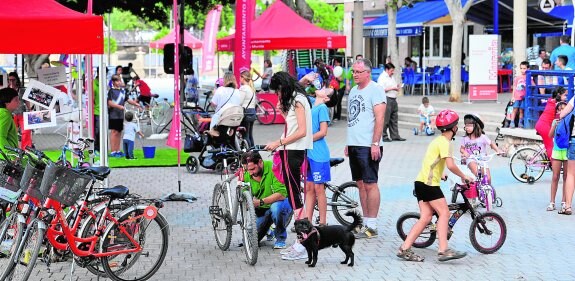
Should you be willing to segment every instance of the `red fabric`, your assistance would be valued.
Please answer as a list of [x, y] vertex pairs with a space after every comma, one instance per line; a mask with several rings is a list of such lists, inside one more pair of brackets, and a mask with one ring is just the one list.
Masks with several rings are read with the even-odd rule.
[[[301, 49], [334, 49], [346, 47], [346, 37], [329, 31], [324, 30], [303, 19], [281, 1], [276, 1], [259, 17], [252, 22], [251, 39], [252, 50], [267, 50], [288, 49], [292, 50]], [[218, 51], [233, 51], [235, 34], [217, 40], [217, 47]]]
[[22, 137], [21, 140], [20, 148], [22, 149], [26, 149], [26, 147], [30, 146], [31, 148], [32, 144], [32, 134], [31, 130], [24, 130], [24, 121], [23, 114], [16, 114], [18, 115], [14, 115], [14, 124], [15, 122], [17, 128], [20, 128]]
[[0, 53], [7, 54], [46, 54], [53, 53], [76, 54], [103, 54], [103, 20], [101, 16], [88, 15], [71, 10], [52, 0], [2, 0], [0, 4], [0, 25], [3, 31], [10, 33], [10, 40], [0, 44]]
[[543, 141], [544, 146], [546, 150], [548, 157], [551, 158], [553, 146], [553, 138], [549, 137], [549, 131], [550, 133], [552, 123], [555, 118], [556, 112], [555, 113], [556, 99], [550, 98], [547, 102], [543, 112], [540, 117], [536, 124], [535, 128], [536, 132], [540, 135]]
[[549, 98], [551, 99], [548, 99], [545, 107], [537, 123], [542, 122], [546, 122], [550, 125], [555, 118], [556, 112], [555, 113], [555, 108], [557, 103], [555, 99], [553, 98]]
[[140, 95], [146, 97], [151, 97], [151, 88], [141, 79], [136, 82], [136, 86], [139, 87], [140, 91]]
[[[175, 32], [173, 29], [171, 32], [162, 38], [152, 42], [148, 45], [152, 48], [159, 49], [163, 49], [164, 45], [168, 44], [175, 43]], [[202, 41], [196, 38], [188, 32], [188, 31], [184, 30], [184, 44], [192, 49], [201, 49], [203, 45]]]

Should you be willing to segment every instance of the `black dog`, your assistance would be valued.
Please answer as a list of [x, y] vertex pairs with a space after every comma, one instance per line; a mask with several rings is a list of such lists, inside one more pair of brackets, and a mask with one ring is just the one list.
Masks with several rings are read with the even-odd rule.
[[338, 225], [330, 226], [314, 227], [308, 219], [302, 219], [295, 221], [294, 225], [300, 243], [306, 248], [308, 255], [308, 259], [305, 263], [310, 267], [315, 267], [317, 262], [318, 250], [323, 249], [329, 246], [335, 247], [339, 246], [346, 255], [345, 260], [340, 263], [343, 264], [347, 264], [350, 259], [348, 266], [354, 266], [354, 254], [352, 250], [355, 242], [355, 237], [351, 231], [362, 223], [362, 218], [355, 212], [349, 211], [345, 214], [354, 218], [353, 222], [348, 228]]

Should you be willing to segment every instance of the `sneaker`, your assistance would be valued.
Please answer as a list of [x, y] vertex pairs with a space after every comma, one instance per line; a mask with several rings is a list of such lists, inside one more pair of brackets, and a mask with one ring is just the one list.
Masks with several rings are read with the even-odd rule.
[[285, 260], [294, 260], [307, 259], [308, 257], [307, 252], [305, 251], [299, 252], [295, 250], [292, 251], [284, 255], [282, 255], [282, 259]]
[[111, 157], [117, 157], [117, 152], [112, 152], [108, 155]]
[[408, 261], [423, 262], [425, 258], [414, 253], [411, 249], [411, 248], [405, 250], [401, 249], [401, 245], [398, 252], [396, 255], [396, 256], [405, 260]]
[[117, 157], [124, 157], [125, 155], [123, 152], [119, 151], [117, 153]]
[[274, 249], [284, 249], [286, 248], [286, 244], [285, 241], [276, 241], [274, 245]]
[[354, 234], [357, 240], [358, 239], [368, 238], [368, 239], [377, 237], [378, 235], [378, 234], [377, 230], [371, 228], [366, 226], [363, 226], [359, 232], [360, 233]]
[[294, 251], [296, 251], [294, 247], [295, 243], [294, 245], [291, 245], [291, 246], [284, 249], [280, 251], [280, 255], [287, 255]]
[[296, 233], [295, 226], [292, 226], [290, 229], [290, 230], [292, 233]]
[[442, 262], [445, 261], [462, 258], [466, 256], [466, 252], [461, 252], [450, 249], [447, 249], [446, 251], [438, 253], [438, 260]]

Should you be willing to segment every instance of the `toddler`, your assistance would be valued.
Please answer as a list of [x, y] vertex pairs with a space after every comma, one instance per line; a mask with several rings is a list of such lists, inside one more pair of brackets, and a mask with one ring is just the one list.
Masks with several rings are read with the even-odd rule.
[[[435, 122], [433, 116], [435, 116], [435, 112], [433, 106], [429, 105], [429, 100], [426, 96], [422, 98], [422, 103], [419, 107], [418, 109], [418, 113], [420, 117], [420, 123], [419, 132], [422, 132], [425, 125], [427, 122], [432, 127]], [[422, 133], [421, 133], [421, 135], [426, 135]]]
[[124, 152], [126, 159], [136, 159], [133, 154], [135, 138], [137, 133], [141, 138], [144, 138], [144, 135], [137, 124], [132, 122], [134, 117], [133, 112], [126, 112], [125, 117], [124, 131], [123, 140], [123, 144]]

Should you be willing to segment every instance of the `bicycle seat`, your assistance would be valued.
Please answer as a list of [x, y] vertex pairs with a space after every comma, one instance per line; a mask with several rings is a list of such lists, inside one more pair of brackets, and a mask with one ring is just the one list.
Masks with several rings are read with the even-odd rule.
[[338, 165], [344, 162], [346, 160], [343, 158], [330, 158], [330, 167], [333, 167]]
[[105, 189], [97, 193], [97, 195], [102, 196], [110, 196], [110, 199], [122, 199], [126, 197], [129, 193], [129, 188], [121, 185], [118, 185], [112, 188]]
[[85, 173], [93, 176], [98, 180], [102, 181], [103, 180], [110, 174], [111, 170], [109, 167], [106, 167], [102, 166], [100, 167], [89, 167], [80, 169], [80, 173]]
[[157, 99], [158, 97], [159, 99], [159, 95], [157, 94], [152, 94], [152, 97]]
[[202, 94], [206, 96], [207, 96], [211, 95], [212, 91], [207, 91]]

